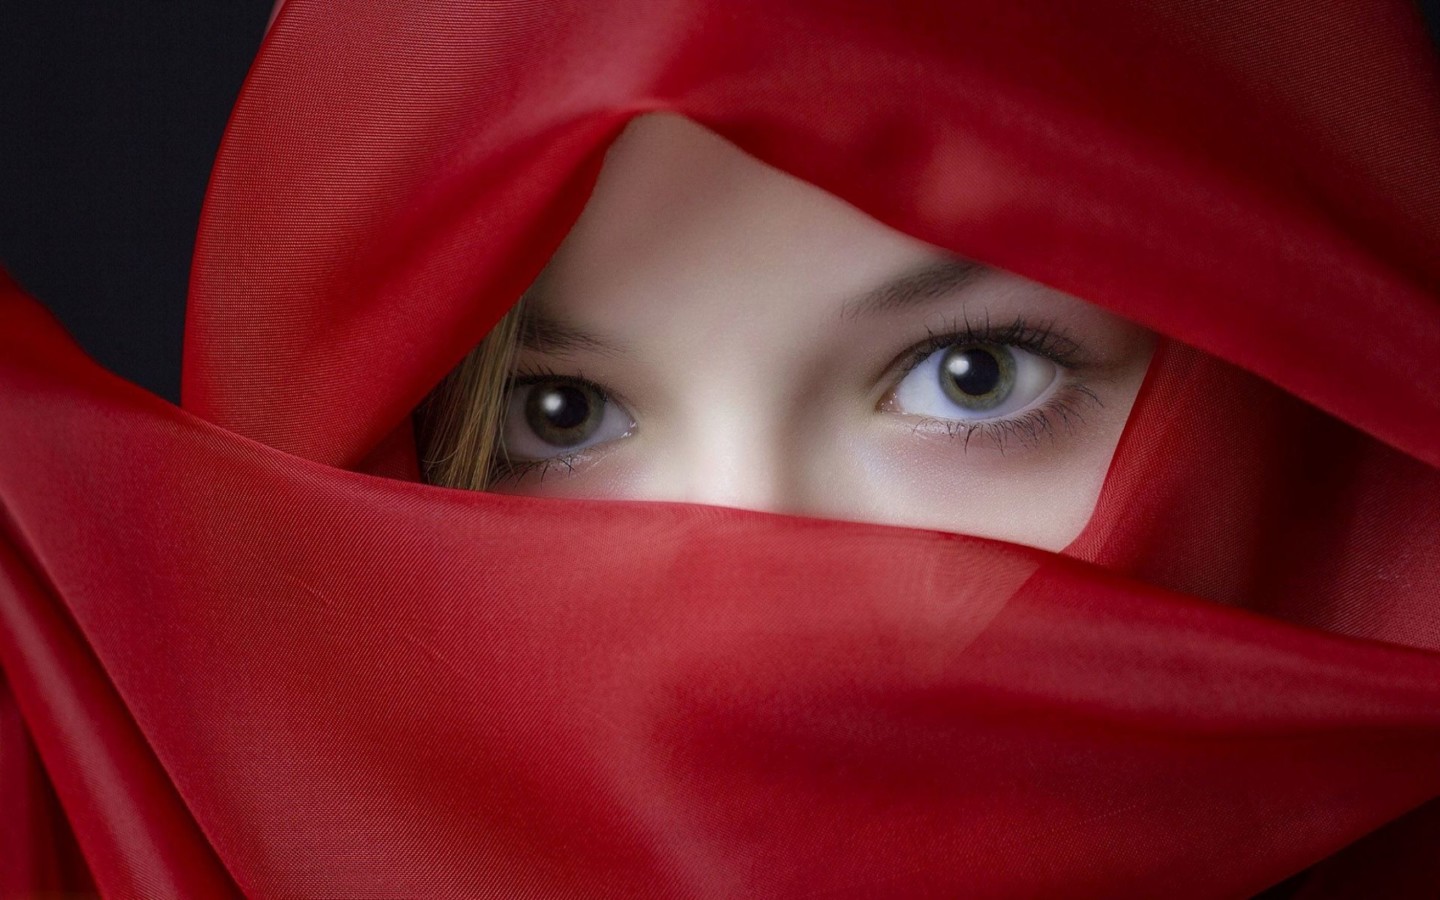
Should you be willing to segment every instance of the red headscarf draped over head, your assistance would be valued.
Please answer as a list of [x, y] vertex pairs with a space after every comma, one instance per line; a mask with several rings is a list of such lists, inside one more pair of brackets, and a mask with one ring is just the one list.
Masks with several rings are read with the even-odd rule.
[[[290, 0], [263, 45], [233, 115], [211, 182], [194, 262], [181, 411], [99, 370], [13, 285], [0, 296], [0, 817], [0, 894], [96, 885], [109, 895], [612, 897], [1244, 897], [1286, 880], [1295, 897], [1440, 895], [1440, 380], [1429, 374], [1440, 349], [1440, 67], [1408, 0], [1330, 6], [1275, 0], [1217, 6], [1192, 0], [890, 2], [669, 0], [660, 3]], [[1167, 336], [1129, 422], [1092, 523], [1064, 554], [933, 531], [673, 503], [543, 499], [451, 490], [418, 483], [408, 413], [530, 283], [581, 211], [608, 144], [637, 114], [681, 114], [912, 236], [1094, 301]]]

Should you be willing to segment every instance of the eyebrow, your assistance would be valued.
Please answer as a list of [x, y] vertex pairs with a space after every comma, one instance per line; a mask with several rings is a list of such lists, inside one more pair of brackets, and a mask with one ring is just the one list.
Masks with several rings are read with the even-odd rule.
[[519, 331], [519, 343], [528, 349], [560, 356], [568, 356], [576, 353], [589, 352], [607, 356], [624, 356], [628, 351], [626, 346], [617, 341], [588, 332], [562, 320], [550, 316], [535, 307], [535, 294], [528, 292], [523, 296], [527, 301], [521, 309]]
[[913, 309], [917, 305], [953, 292], [974, 280], [988, 269], [978, 262], [958, 257], [946, 257], [922, 265], [891, 280], [845, 303], [840, 310], [840, 319], [851, 319]]
[[[851, 319], [907, 310], [927, 301], [949, 294], [970, 282], [988, 269], [983, 264], [957, 257], [945, 257], [908, 271], [844, 303], [839, 312], [840, 319]], [[542, 311], [538, 306], [541, 285], [538, 280], [523, 296], [519, 340], [522, 346], [532, 350], [562, 356], [586, 352], [615, 357], [627, 355], [629, 349], [621, 342], [586, 331]]]

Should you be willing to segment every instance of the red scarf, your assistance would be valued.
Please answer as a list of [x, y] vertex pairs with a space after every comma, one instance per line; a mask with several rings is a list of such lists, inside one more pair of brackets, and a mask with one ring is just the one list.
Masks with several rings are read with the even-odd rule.
[[[206, 199], [189, 300], [182, 411], [99, 369], [13, 284], [0, 291], [0, 895], [93, 886], [112, 896], [877, 897], [1246, 897], [1290, 877], [1297, 897], [1440, 896], [1440, 252], [1440, 66], [1407, 0], [1320, 7], [1300, 0], [884, 3], [825, 0], [425, 2], [290, 0], [267, 38], [233, 114]], [[1143, 387], [1089, 528], [1062, 554], [947, 533], [674, 503], [558, 500], [442, 489], [417, 483], [408, 413], [534, 277], [581, 210], [607, 145], [632, 116], [656, 109], [683, 114], [910, 235], [1088, 299], [1168, 335]]]

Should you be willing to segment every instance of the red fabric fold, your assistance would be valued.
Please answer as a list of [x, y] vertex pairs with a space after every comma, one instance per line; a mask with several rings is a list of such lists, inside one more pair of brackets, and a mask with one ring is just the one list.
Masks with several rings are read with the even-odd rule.
[[[34, 301], [0, 283], [0, 541], [0, 798], [22, 798], [26, 821], [0, 827], [0, 890], [14, 894], [93, 884], [108, 895], [620, 897], [1247, 897], [1308, 869], [1297, 896], [1436, 896], [1440, 881], [1425, 848], [1440, 844], [1440, 382], [1422, 375], [1440, 350], [1440, 79], [1415, 10], [1399, 1], [1325, 12], [1288, 0], [1224, 10], [1190, 2], [884, 4], [676, 0], [645, 12], [610, 3], [287, 2], [248, 77], [211, 178], [193, 269], [181, 410], [97, 368]], [[1165, 335], [1087, 530], [1062, 554], [942, 532], [676, 503], [548, 499], [440, 489], [417, 482], [409, 412], [528, 285], [580, 212], [608, 144], [636, 114], [682, 113], [913, 236], [1098, 302]]]
[[[454, 3], [301, 3], [283, 8], [233, 114], [198, 238], [186, 337], [185, 406], [222, 425], [309, 458], [352, 463], [398, 423], [530, 282], [575, 218], [605, 145], [634, 114], [660, 109], [685, 115], [907, 233], [1086, 298], [1258, 373], [1433, 465], [1440, 464], [1440, 381], [1410, 377], [1440, 355], [1435, 296], [1440, 278], [1440, 70], [1416, 9], [1402, 0], [1320, 15], [1300, 0], [1272, 0], [1220, 15], [1197, 3], [1111, 0], [1078, 13], [1059, 3], [674, 2], [633, 15], [622, 3], [570, 2], [530, 8]], [[1348, 365], [1333, 365], [1332, 348], [1346, 347]]]
[[[96, 370], [37, 307], [12, 292], [3, 303], [5, 383], [28, 389], [4, 405], [4, 427], [29, 430], [31, 454], [7, 453], [1, 484], [35, 568], [52, 573], [49, 593], [7, 566], [5, 671], [56, 696], [82, 691], [116, 722], [105, 734], [71, 739], [82, 751], [123, 756], [127, 732], [144, 734], [160, 769], [134, 758], [95, 784], [61, 785], [61, 798], [100, 883], [117, 894], [144, 893], [123, 872], [177, 872], [150, 861], [153, 834], [186, 810], [224, 862], [223, 868], [172, 834], [184, 865], [255, 895], [717, 896], [894, 895], [1245, 896], [1347, 845], [1440, 792], [1440, 659], [1432, 652], [1336, 636], [1150, 587], [1067, 557], [959, 535], [683, 504], [552, 500], [444, 490], [312, 464], [206, 424]], [[59, 596], [116, 694], [107, 702], [81, 649], [49, 654], [31, 634]], [[151, 803], [92, 822], [83, 812], [117, 786], [154, 800], [167, 794], [144, 778], [163, 770], [184, 804]], [[53, 751], [47, 758], [74, 773], [96, 768]], [[87, 468], [45, 448], [86, 447]], [[118, 840], [114, 858], [96, 849], [106, 837]]]

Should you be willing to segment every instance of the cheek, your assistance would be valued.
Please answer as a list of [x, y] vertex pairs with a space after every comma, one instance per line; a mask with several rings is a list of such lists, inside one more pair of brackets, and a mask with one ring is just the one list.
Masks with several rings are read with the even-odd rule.
[[[518, 483], [495, 485], [496, 492], [570, 498], [685, 501], [953, 532], [1061, 551], [1078, 537], [1092, 515], [1148, 362], [1146, 357], [1094, 386], [1104, 404], [1086, 409], [1083, 421], [1068, 429], [1059, 426], [1032, 444], [1007, 443], [1003, 453], [989, 434], [975, 433], [967, 449], [964, 437], [915, 429], [915, 419], [874, 411], [843, 391], [829, 401], [818, 399], [762, 427], [738, 414], [713, 416], [687, 431], [670, 422], [645, 419], [638, 433], [589, 454], [571, 470], [562, 464]], [[734, 431], [756, 429], [768, 436], [763, 440], [733, 443]], [[684, 402], [701, 407], [706, 401], [698, 396]]]
[[1108, 457], [1096, 451], [1050, 454], [1043, 460], [1018, 461], [989, 450], [962, 452], [959, 440], [946, 447], [947, 439], [925, 440], [907, 437], [876, 446], [876, 453], [852, 458], [853, 473], [839, 483], [827, 502], [837, 508], [830, 514], [911, 527], [934, 529], [1008, 541], [1050, 550], [1061, 550], [1081, 532], [1096, 504]]
[[964, 437], [915, 433], [905, 422], [879, 419], [859, 433], [832, 462], [833, 470], [846, 472], [833, 482], [833, 492], [825, 502], [833, 507], [833, 515], [994, 538], [1054, 551], [1062, 550], [1078, 537], [1094, 511], [1134, 396], [1122, 393], [1080, 427], [1044, 438], [1034, 447], [1009, 446], [1002, 454], [991, 439], [977, 433], [966, 450]]
[[742, 505], [724, 497], [693, 496], [684, 486], [688, 483], [704, 483], [709, 475], [702, 460], [673, 438], [661, 424], [647, 420], [639, 433], [596, 448], [577, 460], [571, 468], [559, 462], [544, 470], [529, 470], [521, 480], [497, 482], [488, 489], [497, 493], [572, 499], [678, 501]]
[[643, 470], [646, 459], [645, 452], [635, 453], [632, 436], [590, 449], [577, 457], [571, 466], [559, 461], [529, 469], [518, 479], [499, 479], [486, 488], [490, 493], [576, 499], [639, 499], [642, 495], [636, 485], [644, 483]]

